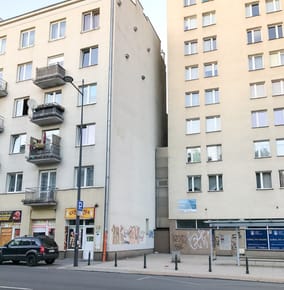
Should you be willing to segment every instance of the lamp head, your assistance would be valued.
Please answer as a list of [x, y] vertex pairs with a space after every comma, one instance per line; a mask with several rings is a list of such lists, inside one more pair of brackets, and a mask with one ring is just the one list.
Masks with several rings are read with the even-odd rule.
[[73, 77], [66, 75], [68, 76], [64, 76], [63, 79], [64, 81], [69, 83], [73, 83]]

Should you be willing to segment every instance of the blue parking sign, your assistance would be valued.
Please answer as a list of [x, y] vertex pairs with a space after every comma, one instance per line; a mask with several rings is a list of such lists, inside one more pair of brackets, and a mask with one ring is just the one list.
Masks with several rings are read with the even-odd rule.
[[78, 212], [82, 212], [83, 211], [84, 203], [82, 200], [79, 200], [77, 204], [77, 210]]

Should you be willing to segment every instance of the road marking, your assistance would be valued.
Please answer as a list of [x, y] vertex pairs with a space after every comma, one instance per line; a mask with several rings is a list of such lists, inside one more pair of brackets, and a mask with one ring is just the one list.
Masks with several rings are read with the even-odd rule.
[[14, 287], [4, 286], [0, 286], [0, 289], [4, 289], [19, 290], [34, 290], [31, 288], [24, 288]]
[[143, 281], [141, 280], [151, 279], [153, 277], [147, 276], [142, 278], [137, 279], [137, 281]]

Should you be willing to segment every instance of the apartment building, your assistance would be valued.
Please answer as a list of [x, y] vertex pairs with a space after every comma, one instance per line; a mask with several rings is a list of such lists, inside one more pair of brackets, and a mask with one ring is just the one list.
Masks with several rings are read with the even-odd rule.
[[[155, 154], [157, 146], [165, 146], [165, 64], [161, 54], [160, 41], [148, 18], [143, 12], [143, 8], [138, 0], [68, 0], [5, 20], [0, 21], [0, 165], [0, 246], [16, 236], [45, 234], [53, 236], [59, 245], [60, 251], [65, 256], [73, 256], [76, 213], [78, 176], [81, 176], [81, 198], [83, 205], [79, 230], [79, 257], [87, 258], [90, 252], [92, 258], [110, 257], [116, 250], [121, 256], [150, 250], [154, 248], [155, 210]], [[82, 151], [81, 174], [77, 175], [80, 147]], [[82, 146], [80, 146], [80, 119], [82, 115]]]
[[284, 4], [283, 0], [260, 0], [256, 1], [242, 0], [235, 1], [221, 0], [168, 0], [168, 62], [169, 172], [169, 215], [171, 227], [171, 249], [187, 253], [208, 253], [214, 250], [218, 253], [231, 254], [238, 254], [244, 250], [261, 250], [270, 251], [284, 249], [284, 221], [283, 217], [284, 195], [284, 86], [283, 71], [284, 65], [283, 12]]

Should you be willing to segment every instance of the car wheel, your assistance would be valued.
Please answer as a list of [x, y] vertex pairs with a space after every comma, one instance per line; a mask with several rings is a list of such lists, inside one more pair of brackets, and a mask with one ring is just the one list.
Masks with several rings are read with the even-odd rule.
[[19, 264], [20, 261], [18, 260], [12, 260], [13, 264]]
[[27, 265], [30, 266], [35, 266], [37, 263], [36, 256], [33, 254], [29, 254], [26, 259]]
[[44, 261], [47, 263], [45, 264], [53, 264], [55, 260], [56, 259], [48, 259]]

